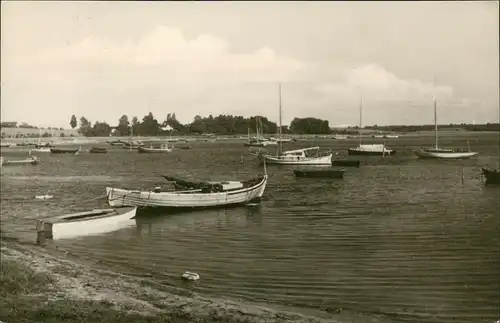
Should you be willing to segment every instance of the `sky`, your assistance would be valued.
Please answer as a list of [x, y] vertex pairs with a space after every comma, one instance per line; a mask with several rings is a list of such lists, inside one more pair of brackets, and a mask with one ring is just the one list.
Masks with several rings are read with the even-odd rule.
[[283, 124], [287, 124], [295, 117], [314, 117], [328, 120], [331, 125], [358, 125], [362, 103], [362, 125], [413, 124], [433, 124], [433, 99], [437, 97], [438, 123], [474, 123], [497, 122], [499, 111], [499, 5], [497, 1], [455, 2], [241, 2], [53, 2], [3, 1], [1, 7], [1, 121], [22, 121], [39, 126], [54, 126], [68, 128], [71, 115], [84, 116], [91, 121], [105, 121], [115, 126], [121, 114], [141, 118], [150, 112], [161, 122], [168, 113], [175, 113], [179, 122], [190, 123], [196, 115], [206, 116], [210, 114], [263, 115], [278, 122], [279, 108], [279, 83], [281, 87]]

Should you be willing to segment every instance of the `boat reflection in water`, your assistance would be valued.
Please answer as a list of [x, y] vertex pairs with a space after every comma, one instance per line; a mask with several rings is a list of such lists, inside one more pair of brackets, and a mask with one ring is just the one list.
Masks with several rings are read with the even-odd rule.
[[185, 212], [161, 214], [162, 210], [152, 211], [145, 209], [139, 210], [136, 219], [136, 236], [139, 238], [158, 236], [164, 236], [171, 232], [179, 233], [180, 232], [217, 231], [224, 231], [231, 230], [232, 227], [260, 227], [262, 224], [261, 204], [250, 204], [250, 205], [221, 209], [203, 210], [192, 212]]

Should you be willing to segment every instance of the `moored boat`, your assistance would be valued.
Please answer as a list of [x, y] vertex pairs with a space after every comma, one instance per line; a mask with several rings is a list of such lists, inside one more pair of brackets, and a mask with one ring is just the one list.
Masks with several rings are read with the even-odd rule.
[[91, 153], [95, 153], [99, 154], [100, 152], [100, 154], [107, 153], [107, 149], [105, 148], [97, 147], [93, 147], [88, 151]]
[[396, 150], [389, 149], [383, 144], [359, 144], [358, 147], [354, 148], [349, 148], [348, 151], [349, 156], [350, 155], [365, 156], [379, 156], [394, 155], [396, 152]]
[[91, 211], [81, 212], [45, 219], [41, 219], [37, 220], [37, 231], [45, 237], [55, 240], [57, 239], [70, 238], [81, 236], [101, 234], [111, 232], [128, 226], [135, 225], [135, 218], [137, 207], [123, 207], [125, 208], [103, 209], [96, 209]]
[[121, 146], [125, 144], [127, 142], [120, 140], [115, 140], [113, 141], [107, 141], [107, 143], [108, 143], [112, 146]]
[[482, 167], [482, 174], [484, 175], [487, 184], [495, 184], [500, 185], [500, 169], [495, 169]]
[[180, 209], [188, 209], [214, 207], [224, 207], [232, 205], [245, 204], [252, 201], [261, 199], [265, 191], [268, 178], [267, 171], [264, 175], [250, 180], [242, 181], [234, 181], [206, 182], [205, 186], [195, 189], [179, 191], [172, 191], [162, 192], [158, 190], [150, 190], [146, 191], [121, 189], [117, 188], [105, 187], [109, 205], [113, 207], [124, 206], [157, 207]]
[[74, 154], [78, 153], [80, 149], [78, 148], [74, 149], [70, 148], [50, 148], [50, 152], [54, 154]]
[[27, 165], [27, 164], [31, 165], [35, 165], [39, 163], [39, 161], [37, 157], [35, 156], [31, 156], [30, 158], [26, 158], [21, 160], [5, 160], [3, 156], [0, 159], [0, 165], [3, 166], [8, 166], [23, 165]]
[[467, 159], [472, 157], [478, 155], [478, 153], [459, 149], [451, 149], [435, 148], [425, 149], [421, 148], [413, 151], [414, 154], [421, 159]]
[[[363, 101], [361, 96], [360, 100], [359, 117], [360, 118], [359, 123], [359, 143], [357, 147], [348, 149], [348, 155], [363, 156], [381, 156], [392, 155], [396, 153], [396, 150], [389, 149], [383, 144], [362, 144], [362, 136], [361, 129], [363, 128], [362, 123], [362, 115]], [[383, 135], [374, 135], [373, 138], [383, 138]]]
[[295, 177], [316, 178], [334, 178], [339, 179], [344, 177], [345, 170], [341, 169], [302, 169], [298, 170], [293, 170]]
[[172, 152], [172, 148], [169, 148], [168, 145], [164, 144], [166, 145], [161, 145], [161, 147], [160, 148], [148, 147], [143, 147], [141, 146], [137, 148], [139, 154], [140, 153], [167, 153]]
[[478, 152], [471, 151], [469, 146], [468, 151], [461, 149], [455, 148], [451, 149], [441, 148], [439, 146], [438, 135], [437, 112], [437, 107], [436, 98], [434, 95], [433, 99], [434, 109], [434, 129], [435, 143], [433, 148], [420, 148], [412, 152], [420, 159], [467, 159], [478, 155]]
[[13, 144], [9, 143], [0, 143], [0, 147], [2, 148], [6, 148], [11, 146]]
[[38, 148], [32, 148], [30, 149], [30, 153], [33, 152], [38, 152], [38, 153], [42, 152], [46, 153], [47, 152], [51, 152], [51, 148], [49, 147], [40, 147]]
[[[287, 151], [282, 152], [280, 155], [276, 156], [259, 154], [260, 161], [268, 164], [287, 165], [331, 165], [332, 159], [333, 154], [331, 153], [321, 156], [319, 152], [319, 147], [311, 147], [307, 148]], [[315, 156], [310, 154], [311, 150], [316, 152]]]

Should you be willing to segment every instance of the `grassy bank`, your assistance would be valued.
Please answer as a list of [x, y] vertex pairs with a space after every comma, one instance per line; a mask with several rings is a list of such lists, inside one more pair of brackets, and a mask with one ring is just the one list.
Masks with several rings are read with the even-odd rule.
[[246, 320], [234, 320], [230, 317], [195, 317], [183, 311], [170, 310], [165, 313], [152, 314], [140, 313], [133, 309], [107, 300], [84, 300], [72, 299], [58, 291], [58, 280], [47, 273], [43, 273], [30, 269], [24, 261], [10, 257], [3, 257], [0, 270], [0, 321], [7, 323], [37, 322], [41, 323], [64, 322], [128, 323], [139, 322], [198, 322], [202, 323], [229, 322], [250, 322]]
[[44, 248], [30, 244], [16, 242], [2, 237], [2, 259], [0, 269], [0, 321], [6, 323], [39, 322], [37, 323], [68, 322], [76, 323], [83, 322], [129, 323], [136, 322], [157, 322], [161, 323], [174, 322], [214, 323], [225, 322], [229, 323], [238, 322], [276, 322], [317, 323], [324, 322], [324, 315], [331, 318], [332, 314], [320, 311], [320, 317], [301, 314], [287, 310], [278, 310], [260, 306], [213, 298], [206, 298], [187, 291], [176, 292], [170, 287], [145, 278], [123, 275], [101, 268], [92, 260], [79, 260], [66, 252], [48, 247]]

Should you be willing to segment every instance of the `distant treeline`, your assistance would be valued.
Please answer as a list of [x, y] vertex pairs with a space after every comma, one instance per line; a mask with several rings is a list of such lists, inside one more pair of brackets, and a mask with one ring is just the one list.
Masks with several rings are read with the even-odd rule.
[[[246, 135], [250, 129], [250, 133], [255, 133], [258, 123], [264, 134], [273, 135], [278, 133], [278, 127], [276, 123], [269, 120], [263, 116], [253, 116], [248, 118], [241, 116], [223, 115], [203, 117], [196, 115], [190, 124], [183, 124], [176, 119], [175, 113], [168, 113], [163, 121], [158, 121], [151, 112], [139, 120], [136, 116], [131, 119], [126, 115], [122, 115], [115, 126], [102, 122], [97, 121], [93, 123], [84, 117], [80, 117], [80, 126], [78, 130], [80, 134], [90, 137], [95, 136], [108, 136], [112, 135], [119, 136], [164, 136], [172, 134], [179, 135], [201, 135], [206, 134], [229, 135]], [[289, 126], [283, 126], [281, 130], [282, 134], [294, 134], [298, 135], [319, 134], [325, 135], [334, 133], [355, 134], [359, 132], [359, 127], [352, 127], [341, 129], [331, 129], [328, 121], [316, 118], [294, 118]], [[364, 127], [364, 132], [371, 130], [375, 132], [411, 132], [433, 130], [435, 125], [409, 125], [376, 126]], [[481, 125], [459, 124], [439, 125], [440, 129], [451, 129], [475, 131], [500, 131], [500, 123], [490, 123]], [[77, 126], [77, 117], [73, 115], [69, 123], [74, 130]]]
[[[168, 113], [164, 121], [159, 122], [151, 112], [140, 120], [134, 116], [130, 121], [128, 115], [121, 115], [115, 127], [103, 122], [96, 121], [94, 124], [85, 117], [80, 117], [80, 126], [78, 130], [83, 136], [107, 136], [111, 135], [122, 136], [159, 136], [172, 134], [181, 135], [200, 135], [207, 134], [230, 135], [240, 135], [247, 134], [250, 128], [250, 132], [256, 133], [257, 123], [264, 134], [274, 134], [278, 133], [278, 125], [263, 116], [255, 116], [248, 118], [242, 116], [224, 115], [215, 116], [211, 115], [207, 117], [195, 116], [192, 122], [188, 124], [182, 124], [176, 118], [175, 113]], [[327, 134], [331, 133], [330, 127], [328, 121], [315, 118], [295, 118], [289, 126], [283, 126], [281, 130], [283, 134]], [[72, 115], [70, 123], [71, 127], [75, 129], [77, 125], [76, 116]]]
[[[473, 131], [500, 131], [500, 123], [472, 124], [467, 124], [464, 123], [460, 124], [456, 124], [438, 125], [438, 128], [442, 130]], [[379, 126], [375, 125], [370, 128], [376, 131], [397, 132], [401, 133], [408, 132], [429, 131], [433, 131], [435, 126], [433, 125], [401, 125]]]

